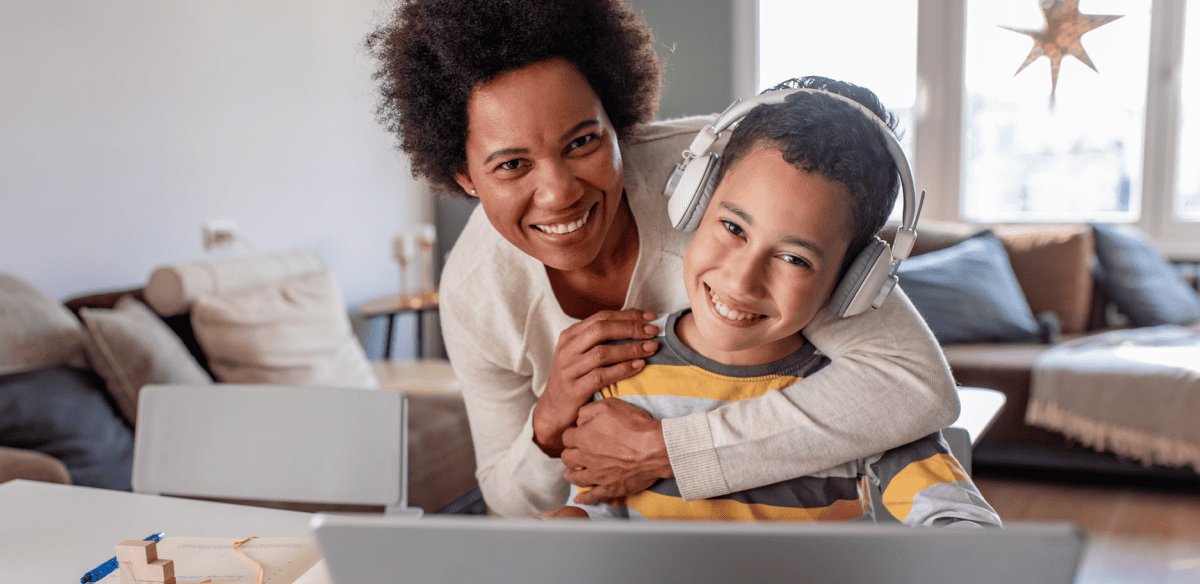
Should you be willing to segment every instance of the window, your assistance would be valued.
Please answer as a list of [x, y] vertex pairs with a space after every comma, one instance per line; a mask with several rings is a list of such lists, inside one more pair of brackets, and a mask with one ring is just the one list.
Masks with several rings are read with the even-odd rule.
[[1182, 119], [1179, 155], [1177, 159], [1177, 171], [1175, 214], [1183, 221], [1200, 222], [1200, 164], [1195, 163], [1200, 160], [1200, 97], [1200, 6], [1186, 15], [1183, 54], [1181, 65], [1182, 97]]
[[[897, 118], [897, 132], [910, 164], [914, 164], [913, 131], [913, 108], [916, 98], [917, 20], [917, 0], [894, 0], [865, 4], [861, 2], [817, 3], [763, 0], [759, 6], [759, 91], [790, 78], [818, 75], [856, 84], [871, 89]], [[903, 203], [898, 199], [892, 218], [898, 219]]]
[[1062, 59], [1052, 108], [1050, 62], [1043, 56], [1015, 74], [1035, 43], [1030, 37], [1001, 27], [1039, 30], [1044, 24], [1039, 0], [970, 0], [966, 2], [863, 0], [840, 3], [797, 3], [792, 0], [759, 0], [758, 69], [762, 86], [773, 85], [783, 63], [806, 74], [812, 72], [859, 83], [873, 89], [901, 118], [918, 188], [929, 190], [924, 217], [981, 222], [1098, 221], [1134, 223], [1152, 235], [1167, 252], [1194, 254], [1200, 234], [1200, 152], [1200, 14], [1186, 14], [1186, 2], [1170, 0], [1080, 0], [1079, 11], [1086, 15], [1122, 15], [1082, 36], [1081, 44], [1098, 71], [1093, 71], [1071, 55]]
[[1084, 221], [1129, 222], [1137, 220], [1140, 207], [1142, 140], [1150, 28], [1149, 0], [1085, 4], [1089, 14], [1119, 14], [1123, 17], [1087, 32], [1081, 43], [1101, 75], [1073, 57], [1062, 59], [1052, 103], [1050, 59], [1041, 57], [1014, 76], [1034, 44], [1032, 38], [1000, 26], [1037, 30], [1045, 24], [1037, 2], [1006, 0], [974, 0], [967, 5], [966, 34], [962, 217], [974, 221]]

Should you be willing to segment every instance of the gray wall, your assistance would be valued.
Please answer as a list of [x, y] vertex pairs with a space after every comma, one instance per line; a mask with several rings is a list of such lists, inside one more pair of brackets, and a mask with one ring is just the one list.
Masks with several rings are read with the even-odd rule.
[[657, 36], [659, 54], [667, 59], [666, 92], [661, 104], [659, 117], [664, 119], [689, 115], [702, 115], [721, 111], [733, 101], [731, 64], [733, 51], [732, 28], [732, 0], [717, 0], [702, 2], [691, 2], [683, 0], [630, 0], [636, 9], [640, 9]]

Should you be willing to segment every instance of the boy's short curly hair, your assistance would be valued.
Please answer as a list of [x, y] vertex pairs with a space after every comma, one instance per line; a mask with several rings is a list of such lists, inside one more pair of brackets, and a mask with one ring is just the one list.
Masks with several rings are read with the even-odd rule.
[[[760, 146], [781, 152], [785, 160], [799, 169], [817, 173], [846, 187], [850, 195], [852, 236], [841, 269], [842, 274], [884, 225], [895, 203], [900, 183], [897, 168], [880, 128], [856, 108], [835, 98], [818, 94], [800, 92], [788, 96], [783, 103], [760, 105], [739, 121], [723, 153], [718, 180], [750, 152]], [[848, 97], [868, 108], [894, 131], [897, 121], [872, 91], [853, 84], [822, 77], [812, 76], [786, 81], [771, 89], [805, 88], [818, 89]]]
[[380, 94], [376, 119], [398, 138], [398, 147], [411, 158], [412, 172], [456, 194], [459, 190], [453, 178], [466, 164], [467, 105], [472, 89], [502, 73], [561, 56], [578, 68], [597, 95], [619, 137], [656, 116], [661, 89], [662, 65], [653, 47], [653, 34], [642, 17], [623, 0], [410, 0], [397, 5], [383, 23], [365, 39], [366, 49], [378, 62], [374, 75]]

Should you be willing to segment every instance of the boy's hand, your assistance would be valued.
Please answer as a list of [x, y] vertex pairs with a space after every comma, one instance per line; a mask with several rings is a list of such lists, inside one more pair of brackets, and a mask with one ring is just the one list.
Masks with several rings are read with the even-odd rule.
[[543, 513], [540, 517], [542, 519], [591, 519], [587, 512], [581, 508], [567, 505], [554, 510]]
[[576, 425], [563, 433], [564, 450], [561, 456], [563, 463], [570, 468], [564, 475], [568, 481], [580, 487], [592, 487], [574, 498], [576, 504], [595, 504], [644, 491], [658, 479], [673, 477], [660, 422], [653, 419], [643, 410], [618, 399], [604, 399], [584, 405], [579, 410]]
[[629, 339], [649, 339], [658, 334], [658, 327], [648, 324], [658, 315], [635, 309], [618, 311], [602, 311], [564, 330], [559, 339], [545, 390], [534, 407], [533, 420], [534, 440], [549, 456], [558, 456], [563, 448], [562, 433], [575, 422], [579, 407], [590, 401], [595, 393], [606, 386], [634, 375], [644, 367], [644, 358], [653, 354], [658, 348], [657, 343], [652, 341], [611, 345], [603, 344], [607, 341]]

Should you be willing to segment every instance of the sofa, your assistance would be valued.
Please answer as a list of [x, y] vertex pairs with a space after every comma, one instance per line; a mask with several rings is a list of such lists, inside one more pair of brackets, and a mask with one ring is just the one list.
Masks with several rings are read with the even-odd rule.
[[[912, 257], [900, 266], [900, 284], [934, 331], [958, 385], [996, 389], [1006, 395], [1006, 406], [973, 452], [977, 468], [1041, 469], [1193, 480], [1200, 477], [1194, 468], [1151, 464], [1082, 445], [1079, 438], [1027, 421], [1036, 362], [1051, 349], [1122, 330], [1171, 323], [1200, 328], [1200, 297], [1197, 293], [1196, 263], [1184, 261], [1169, 263], [1145, 235], [1128, 226], [1072, 224], [983, 225], [922, 220]], [[895, 228], [886, 228], [880, 235], [886, 239]]]
[[[450, 367], [445, 361], [420, 364], [370, 361], [351, 329], [347, 307], [334, 278], [311, 250], [291, 250], [283, 252], [218, 258], [158, 267], [144, 286], [79, 295], [59, 303], [16, 275], [0, 273], [0, 312], [5, 328], [0, 333], [0, 482], [22, 478], [130, 491], [138, 390], [147, 383], [207, 384], [219, 382], [380, 388], [404, 391], [409, 401], [409, 504], [431, 512], [480, 511], [474, 473], [474, 457], [462, 399], [430, 370], [444, 377]], [[278, 503], [277, 507], [303, 509], [303, 504]]]

